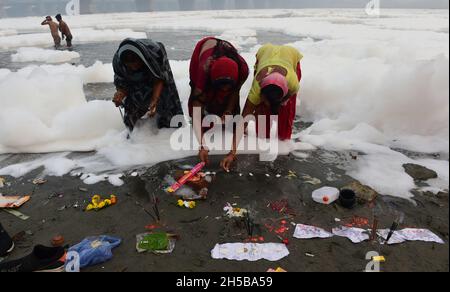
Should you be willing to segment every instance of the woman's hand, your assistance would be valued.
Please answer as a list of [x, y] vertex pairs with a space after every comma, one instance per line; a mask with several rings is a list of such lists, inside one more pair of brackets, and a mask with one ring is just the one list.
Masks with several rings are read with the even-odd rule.
[[222, 161], [220, 165], [226, 172], [230, 172], [230, 169], [234, 161], [236, 161], [236, 155], [232, 152], [230, 152]]
[[149, 118], [151, 118], [155, 116], [157, 111], [157, 104], [155, 103], [151, 103], [150, 108], [149, 106], [149, 110], [147, 114]]
[[201, 161], [206, 163], [207, 166], [209, 163], [209, 151], [207, 149], [203, 148], [202, 147], [199, 151], [199, 158]]
[[118, 90], [115, 94], [113, 100], [113, 101], [117, 107], [121, 106], [123, 103], [124, 98], [126, 97], [126, 93], [124, 91], [120, 90]]

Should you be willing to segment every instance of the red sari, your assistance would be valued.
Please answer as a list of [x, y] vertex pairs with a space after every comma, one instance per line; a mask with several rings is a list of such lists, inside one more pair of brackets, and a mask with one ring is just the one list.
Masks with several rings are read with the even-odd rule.
[[[188, 103], [190, 116], [192, 117], [192, 103], [194, 100], [194, 91], [196, 90], [205, 94], [207, 100], [205, 105], [211, 114], [222, 115], [225, 110], [229, 96], [216, 92], [212, 87], [210, 76], [211, 65], [214, 60], [214, 58], [221, 57], [222, 52], [216, 54], [216, 46], [204, 49], [206, 43], [211, 40], [221, 41], [214, 37], [206, 37], [197, 44], [192, 56], [190, 66], [190, 74], [191, 96]], [[227, 45], [228, 51], [224, 50], [223, 54], [231, 53], [236, 55], [239, 67], [239, 76], [237, 84], [237, 88], [240, 89], [247, 79], [249, 74], [248, 66], [245, 60], [238, 54], [236, 49], [228, 42], [222, 41]], [[233, 114], [240, 114], [240, 108], [239, 107], [233, 111]]]

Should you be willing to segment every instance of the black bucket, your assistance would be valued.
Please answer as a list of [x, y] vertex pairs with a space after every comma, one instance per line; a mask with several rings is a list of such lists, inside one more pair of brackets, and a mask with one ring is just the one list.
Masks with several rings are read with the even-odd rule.
[[356, 205], [356, 195], [354, 191], [348, 189], [344, 189], [340, 191], [340, 195], [339, 200], [341, 206], [345, 208], [351, 209], [352, 208]]

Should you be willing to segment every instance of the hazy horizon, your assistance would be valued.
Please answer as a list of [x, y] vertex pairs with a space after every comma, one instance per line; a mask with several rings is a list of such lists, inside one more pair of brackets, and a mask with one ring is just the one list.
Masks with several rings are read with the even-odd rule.
[[[370, 0], [341, 0], [337, 1], [327, 0], [279, 0], [275, 1], [265, 0], [80, 0], [81, 10], [82, 14], [96, 13], [127, 12], [166, 11], [209, 10], [236, 9], [264, 9], [279, 8], [283, 9], [320, 8], [364, 8]], [[51, 15], [58, 13], [65, 13], [66, 4], [71, 0], [0, 0], [0, 18], [11, 17], [36, 16]], [[381, 8], [449, 9], [449, 2], [446, 0], [380, 0]]]

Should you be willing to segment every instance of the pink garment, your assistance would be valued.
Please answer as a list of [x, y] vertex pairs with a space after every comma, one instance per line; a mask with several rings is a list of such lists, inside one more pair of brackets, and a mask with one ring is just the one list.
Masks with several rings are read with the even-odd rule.
[[283, 93], [283, 96], [287, 96], [289, 89], [288, 83], [286, 77], [281, 74], [277, 72], [273, 73], [272, 73], [263, 79], [261, 83], [261, 89], [262, 89], [270, 85], [274, 85], [282, 89]]

